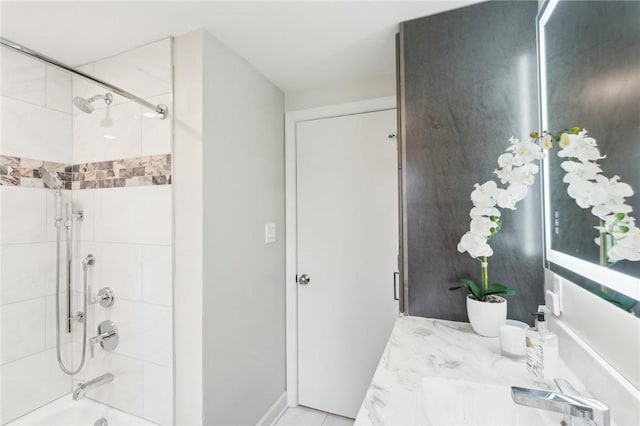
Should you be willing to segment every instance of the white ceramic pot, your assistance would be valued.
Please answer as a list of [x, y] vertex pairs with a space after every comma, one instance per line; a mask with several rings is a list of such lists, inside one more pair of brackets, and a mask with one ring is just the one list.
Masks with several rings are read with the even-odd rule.
[[500, 327], [505, 324], [507, 313], [507, 303], [506, 299], [496, 295], [489, 296], [497, 302], [486, 302], [478, 301], [469, 294], [467, 297], [467, 311], [469, 320], [475, 333], [487, 337], [498, 337], [500, 333]]

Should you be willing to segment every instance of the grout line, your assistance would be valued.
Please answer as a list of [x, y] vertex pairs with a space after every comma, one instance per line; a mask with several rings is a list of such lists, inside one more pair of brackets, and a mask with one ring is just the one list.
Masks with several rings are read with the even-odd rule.
[[[173, 369], [173, 365], [159, 364], [161, 363], [140, 358], [119, 352], [116, 350], [110, 352], [104, 351], [107, 353], [104, 355], [113, 354], [122, 357], [141, 362], [150, 364], [162, 368]], [[74, 340], [66, 344], [72, 344], [74, 348], [80, 345], [79, 341]], [[79, 378], [75, 378], [74, 376], [74, 380], [82, 380]], [[91, 359], [90, 357], [87, 359]], [[173, 352], [173, 347], [172, 350]], [[143, 367], [144, 369], [144, 364]]]
[[24, 246], [39, 244], [48, 244], [52, 243], [55, 244], [55, 240], [47, 240], [43, 241], [26, 242], [6, 243], [0, 243], [0, 247], [9, 246], [15, 246], [26, 245]]
[[[24, 355], [23, 357], [12, 360], [11, 361], [0, 364], [0, 366], [4, 367], [9, 365], [13, 363], [19, 362], [23, 360], [43, 353], [49, 351], [55, 350], [55, 345], [54, 347], [48, 348]], [[73, 344], [72, 342], [64, 342], [63, 341], [62, 346], [66, 345]]]
[[59, 109], [50, 108], [46, 106], [47, 101], [46, 98], [46, 74], [45, 76], [45, 88], [44, 95], [45, 99], [44, 100], [45, 104], [42, 105], [22, 99], [16, 98], [9, 95], [4, 94], [0, 95], [0, 97], [32, 106], [40, 108], [57, 113], [64, 114], [70, 116], [74, 115], [68, 112], [57, 110]]
[[[36, 300], [54, 296], [55, 296], [55, 292], [51, 293], [45, 295], [33, 297], [26, 299], [22, 299], [17, 301], [5, 303], [0, 304], [0, 307], [10, 306], [16, 304], [23, 303]], [[62, 291], [60, 294], [64, 294]]]

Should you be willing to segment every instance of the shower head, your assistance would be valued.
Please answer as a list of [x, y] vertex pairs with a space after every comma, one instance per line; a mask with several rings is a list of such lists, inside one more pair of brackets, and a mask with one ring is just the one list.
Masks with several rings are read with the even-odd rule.
[[75, 106], [80, 110], [85, 113], [90, 114], [94, 109], [93, 104], [92, 106], [91, 101], [85, 98], [79, 97], [74, 97], [72, 101]]
[[63, 186], [63, 182], [55, 171], [53, 172], [49, 170], [44, 167], [40, 167], [38, 170], [41, 177], [46, 186], [51, 189], [55, 191], [60, 190]]
[[85, 113], [90, 114], [93, 112], [94, 108], [93, 103], [97, 100], [103, 99], [107, 105], [110, 105], [113, 100], [113, 95], [108, 92], [103, 95], [96, 95], [90, 98], [85, 98], [78, 96], [73, 98], [72, 103], [80, 110]]

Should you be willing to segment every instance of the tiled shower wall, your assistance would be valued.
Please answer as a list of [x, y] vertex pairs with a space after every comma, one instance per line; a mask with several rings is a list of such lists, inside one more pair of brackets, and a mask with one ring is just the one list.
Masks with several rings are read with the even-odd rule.
[[[71, 378], [61, 372], [57, 365], [55, 350], [55, 242], [55, 231], [53, 225], [53, 195], [48, 189], [5, 185], [0, 181], [0, 379], [0, 423], [5, 423], [71, 391]], [[0, 49], [1, 73], [0, 155], [40, 159], [66, 164], [72, 161], [71, 79], [68, 74], [3, 48]], [[65, 353], [70, 348], [69, 339], [65, 337]]]
[[[113, 353], [96, 348], [95, 358], [89, 359], [87, 367], [73, 379], [76, 384], [108, 372], [115, 374], [114, 382], [89, 394], [94, 399], [160, 424], [171, 424], [173, 400], [172, 381], [172, 222], [171, 163], [172, 121], [170, 116], [163, 120], [154, 117], [152, 112], [114, 94], [114, 100], [108, 109], [102, 101], [96, 102], [96, 110], [90, 115], [75, 109], [73, 116], [73, 199], [76, 209], [84, 209], [85, 217], [74, 237], [76, 256], [79, 260], [90, 253], [97, 257], [88, 277], [93, 294], [106, 285], [114, 290], [117, 302], [109, 309], [93, 304], [89, 309], [91, 335], [95, 335], [99, 323], [107, 319], [114, 322], [120, 332], [120, 343]], [[172, 76], [171, 41], [166, 39], [81, 67], [82, 70], [123, 88], [155, 104], [162, 103], [171, 106]], [[89, 97], [106, 91], [73, 77], [73, 96]], [[81, 290], [83, 270], [77, 261], [74, 276], [74, 290]], [[74, 337], [76, 360], [80, 351], [80, 330], [77, 326]]]
[[[98, 259], [88, 276], [93, 295], [102, 287], [109, 286], [115, 291], [116, 303], [110, 308], [92, 305], [88, 309], [88, 337], [97, 334], [97, 324], [108, 318], [120, 329], [120, 344], [114, 352], [106, 352], [98, 347], [81, 372], [75, 376], [73, 385], [111, 371], [117, 377], [114, 382], [87, 396], [156, 423], [172, 424], [172, 285], [171, 152], [172, 130], [171, 116], [162, 121], [137, 104], [115, 95], [111, 106], [97, 100], [93, 114], [85, 114], [71, 107], [72, 96], [90, 97], [105, 90], [3, 49], [2, 148], [0, 152], [0, 192], [2, 207], [2, 300], [2, 423], [34, 409], [72, 390], [71, 379], [60, 372], [56, 362], [54, 324], [55, 231], [53, 225], [53, 197], [34, 171], [43, 160], [67, 165], [63, 177], [67, 186], [66, 197], [73, 200], [75, 210], [85, 210], [84, 222], [74, 222], [74, 311], [81, 310], [82, 259], [90, 252]], [[172, 76], [171, 41], [167, 39], [83, 66], [83, 71], [110, 82], [152, 102], [171, 105]], [[74, 330], [73, 365], [79, 365], [82, 328], [77, 324]]]

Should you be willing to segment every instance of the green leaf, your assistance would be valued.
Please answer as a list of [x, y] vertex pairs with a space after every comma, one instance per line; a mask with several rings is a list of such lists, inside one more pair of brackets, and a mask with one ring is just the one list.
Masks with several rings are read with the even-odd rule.
[[502, 284], [498, 283], [492, 283], [492, 284], [488, 286], [487, 290], [484, 292], [484, 296], [493, 294], [496, 295], [505, 296], [516, 295], [516, 291]]
[[451, 287], [450, 290], [460, 289], [458, 288], [465, 287], [477, 300], [482, 300], [482, 291], [474, 281], [468, 278], [462, 277], [456, 277], [457, 281], [461, 284], [461, 286]]
[[618, 228], [618, 232], [621, 233], [627, 233], [629, 231], [629, 227], [625, 226], [619, 226]]

